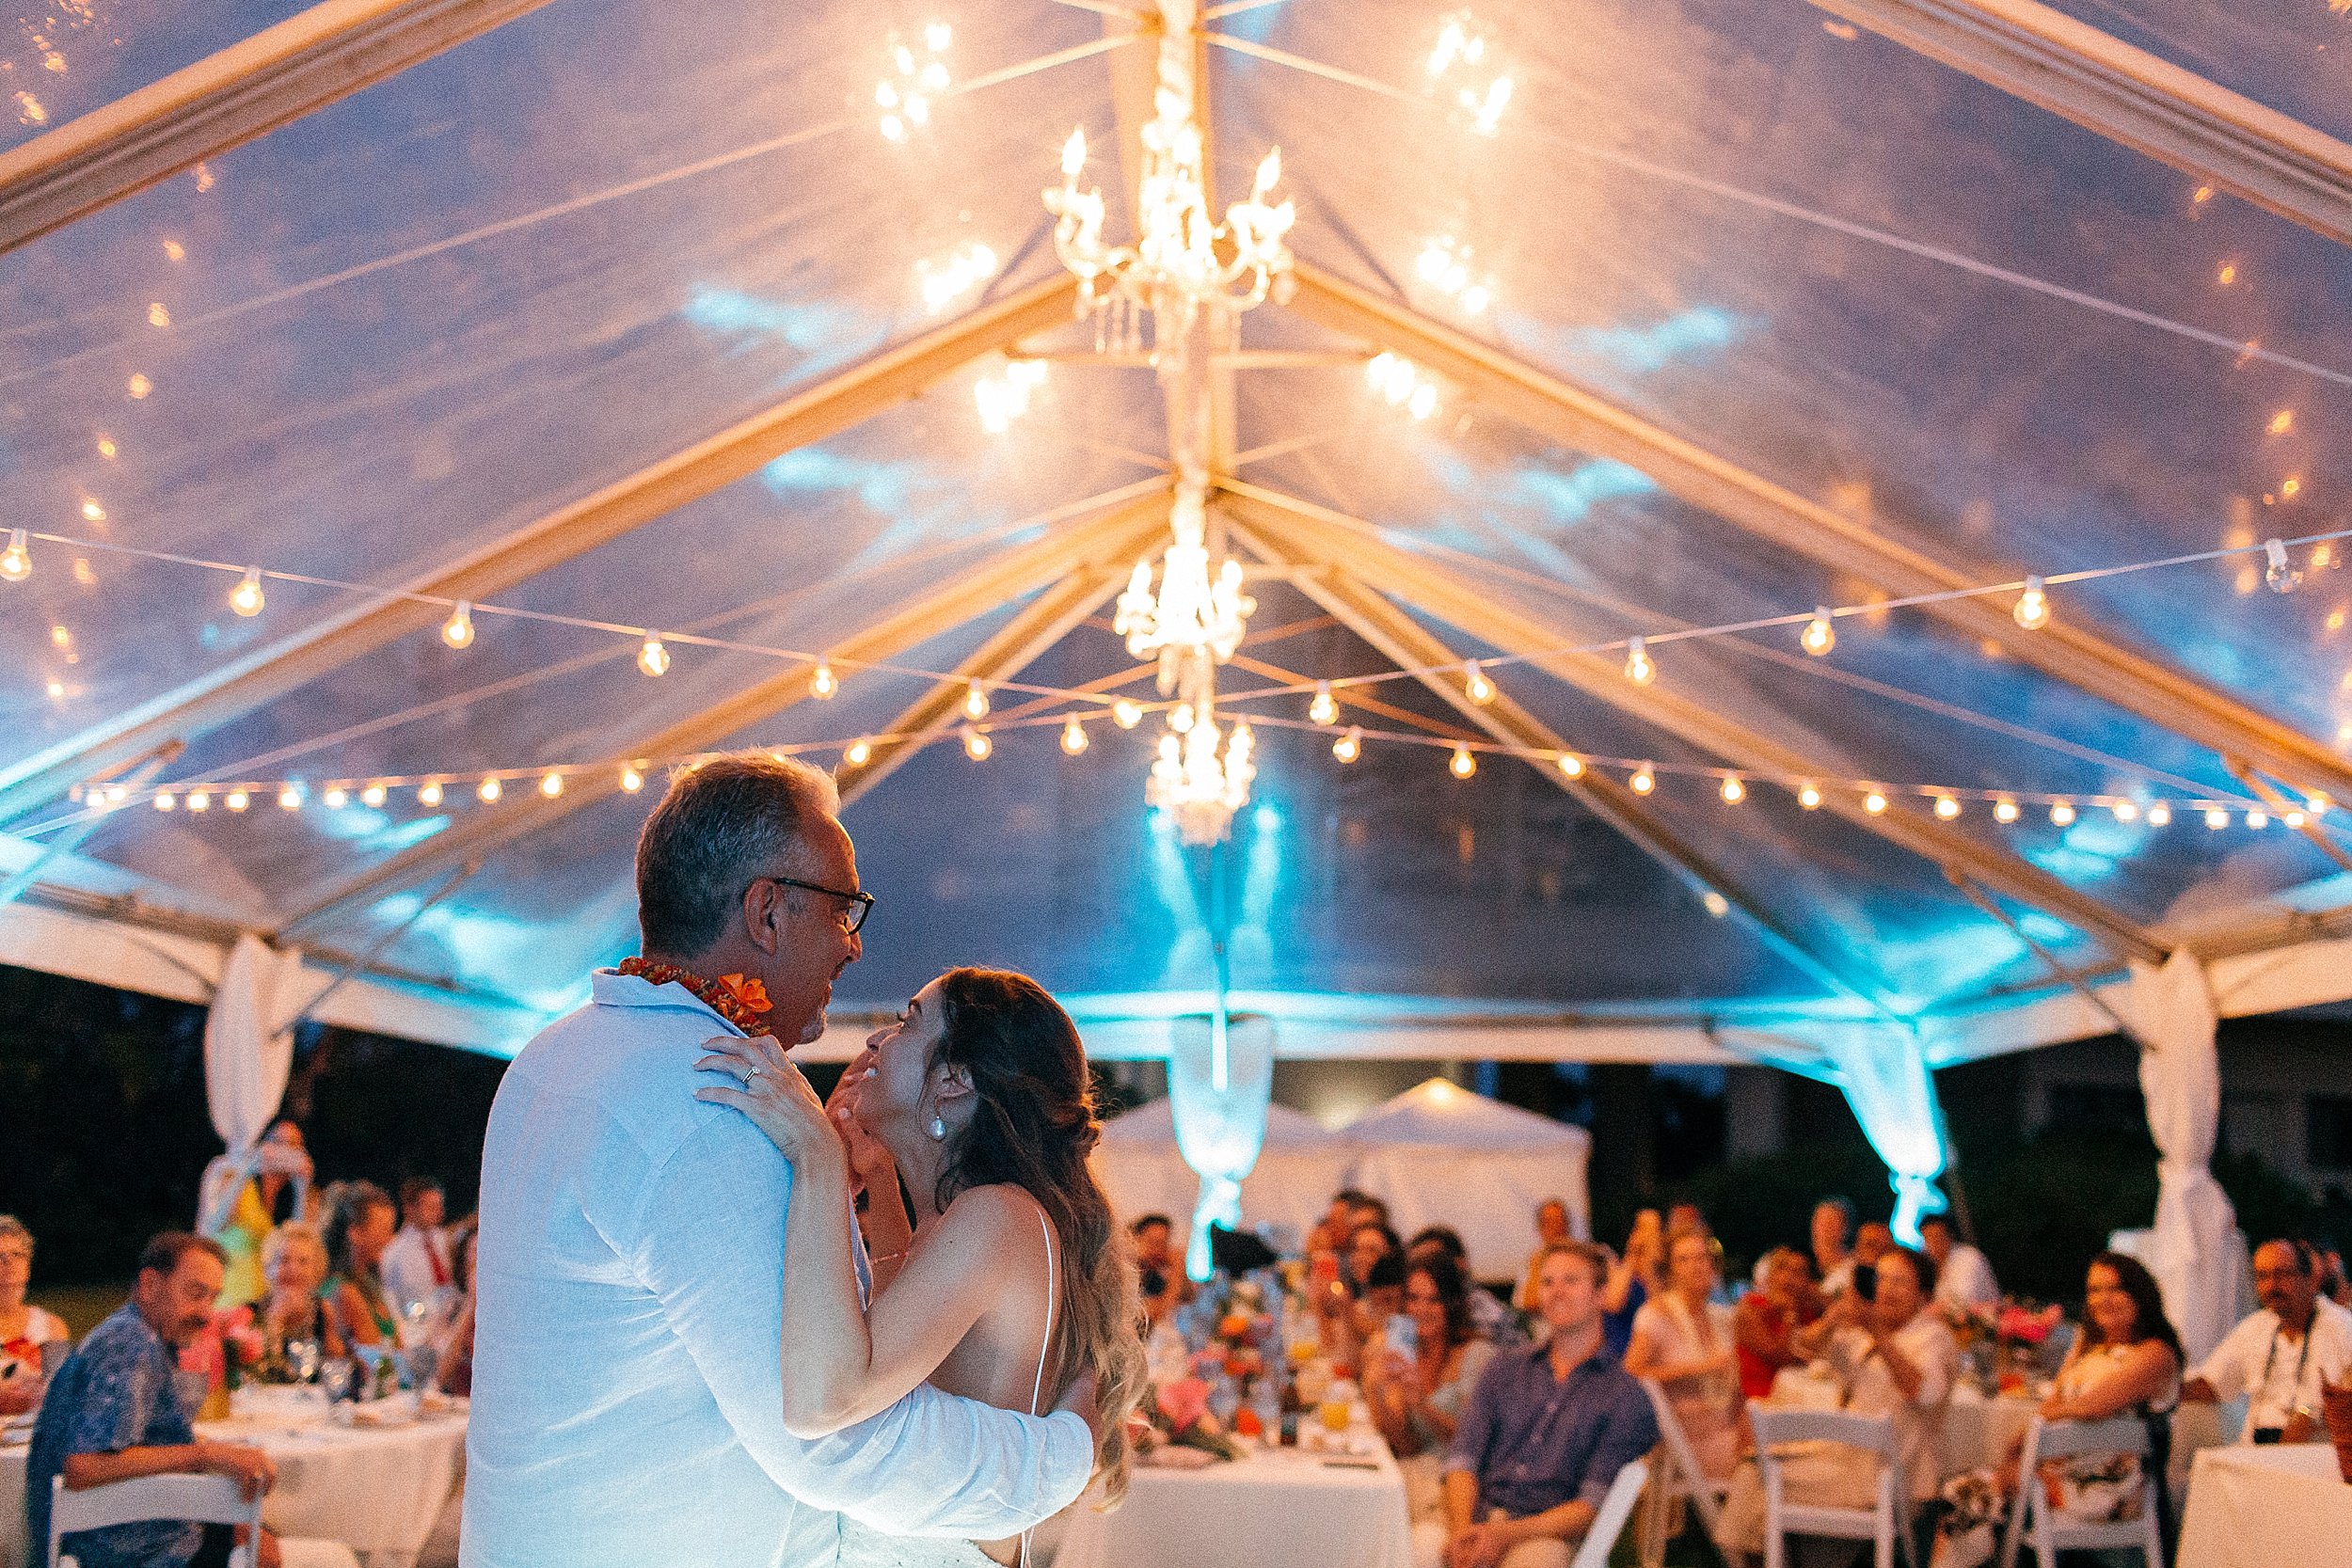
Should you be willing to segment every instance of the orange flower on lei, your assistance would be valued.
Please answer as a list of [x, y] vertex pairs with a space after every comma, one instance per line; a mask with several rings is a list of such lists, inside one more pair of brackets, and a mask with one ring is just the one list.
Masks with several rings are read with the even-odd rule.
[[718, 984], [743, 1007], [751, 1012], [763, 1015], [772, 1010], [772, 1004], [761, 980], [739, 974], [730, 974], [719, 977]]

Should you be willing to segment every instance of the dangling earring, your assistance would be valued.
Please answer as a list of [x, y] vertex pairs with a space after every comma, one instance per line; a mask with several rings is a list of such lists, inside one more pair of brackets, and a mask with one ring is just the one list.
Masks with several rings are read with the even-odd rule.
[[935, 1114], [929, 1124], [928, 1131], [929, 1136], [935, 1142], [944, 1141], [946, 1132], [946, 1128], [943, 1117]]

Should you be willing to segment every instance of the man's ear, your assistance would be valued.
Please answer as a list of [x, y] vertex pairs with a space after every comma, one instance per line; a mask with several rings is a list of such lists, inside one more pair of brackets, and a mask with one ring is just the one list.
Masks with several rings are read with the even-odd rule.
[[781, 939], [779, 927], [784, 893], [781, 887], [771, 880], [761, 879], [751, 881], [742, 895], [738, 913], [748, 939], [762, 952], [773, 956], [778, 950]]

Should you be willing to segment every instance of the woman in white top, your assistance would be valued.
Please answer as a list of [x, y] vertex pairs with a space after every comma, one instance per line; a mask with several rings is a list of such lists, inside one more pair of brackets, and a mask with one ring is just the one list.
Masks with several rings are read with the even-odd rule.
[[64, 1323], [55, 1315], [26, 1302], [35, 1242], [29, 1230], [12, 1215], [0, 1214], [0, 1417], [20, 1415], [39, 1405], [44, 1389], [40, 1345], [67, 1341], [71, 1336]]
[[1703, 1470], [1711, 1478], [1728, 1478], [1736, 1465], [1739, 1449], [1739, 1381], [1732, 1310], [1712, 1299], [1718, 1279], [1712, 1247], [1705, 1234], [1686, 1232], [1676, 1237], [1669, 1251], [1665, 1291], [1643, 1305], [1635, 1316], [1624, 1364], [1629, 1373], [1659, 1382]]
[[[799, 1438], [825, 1437], [889, 1407], [921, 1383], [1011, 1410], [1048, 1411], [1079, 1377], [1096, 1378], [1101, 1422], [1097, 1457], [1110, 1497], [1122, 1493], [1128, 1458], [1126, 1418], [1138, 1400], [1143, 1367], [1134, 1272], [1086, 1159], [1098, 1135], [1086, 1057], [1074, 1024], [1041, 986], [1012, 972], [957, 968], [929, 984], [846, 1069], [851, 1091], [834, 1103], [896, 1163], [869, 1190], [869, 1204], [886, 1219], [903, 1181], [916, 1222], [904, 1245], [874, 1256], [871, 1304], [861, 1307], [853, 1248], [851, 1157], [813, 1090], [773, 1037], [719, 1037], [697, 1066], [732, 1081], [696, 1091], [697, 1098], [739, 1107], [775, 1142], [793, 1168], [793, 1199], [785, 1224], [783, 1425]], [[845, 1516], [838, 1558], [844, 1568], [981, 1568], [1020, 1560], [1022, 1541], [976, 1543], [886, 1536]]]

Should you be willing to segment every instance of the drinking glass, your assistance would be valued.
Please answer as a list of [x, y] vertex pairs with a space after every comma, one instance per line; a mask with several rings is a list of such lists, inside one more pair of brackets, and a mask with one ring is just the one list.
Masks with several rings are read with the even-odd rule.
[[320, 1364], [320, 1381], [329, 1402], [334, 1403], [354, 1398], [354, 1379], [358, 1365], [348, 1356], [325, 1357]]
[[300, 1338], [288, 1341], [284, 1347], [286, 1365], [291, 1381], [297, 1385], [309, 1385], [319, 1376], [323, 1347], [317, 1339]]

